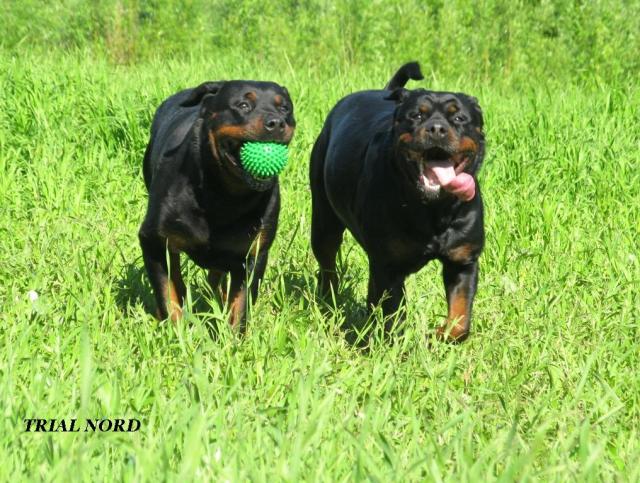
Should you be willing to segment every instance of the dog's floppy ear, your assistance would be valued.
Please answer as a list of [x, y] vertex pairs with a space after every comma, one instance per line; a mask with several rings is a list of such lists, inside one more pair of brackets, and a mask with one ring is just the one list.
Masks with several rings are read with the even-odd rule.
[[397, 104], [401, 103], [409, 96], [409, 92], [407, 89], [403, 88], [397, 88], [390, 93], [386, 96], [383, 98], [386, 100], [392, 100], [396, 101]]
[[205, 117], [209, 114], [215, 112], [218, 102], [217, 96], [214, 94], [205, 94], [200, 101], [199, 106], [200, 106], [199, 115], [201, 117]]
[[473, 96], [463, 94], [463, 95], [469, 104], [474, 113], [477, 117], [479, 122], [482, 124], [483, 122], [483, 114], [482, 109], [479, 104], [479, 102], [477, 98]]
[[189, 95], [181, 104], [182, 107], [192, 107], [198, 105], [206, 95], [216, 95], [224, 83], [224, 81], [219, 81], [217, 82], [205, 82], [201, 84], [192, 90]]

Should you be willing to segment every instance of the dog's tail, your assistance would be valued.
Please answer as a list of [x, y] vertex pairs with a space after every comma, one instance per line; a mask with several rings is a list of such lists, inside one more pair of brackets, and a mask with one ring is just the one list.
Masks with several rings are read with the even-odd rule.
[[415, 80], [422, 80], [424, 77], [420, 69], [419, 63], [414, 61], [404, 64], [394, 75], [385, 87], [386, 90], [394, 90], [405, 86], [405, 85], [410, 79]]

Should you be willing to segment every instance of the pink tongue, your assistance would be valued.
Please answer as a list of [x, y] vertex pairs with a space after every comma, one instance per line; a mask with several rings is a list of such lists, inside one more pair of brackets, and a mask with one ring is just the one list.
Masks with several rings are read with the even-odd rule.
[[446, 162], [441, 163], [430, 163], [429, 167], [433, 172], [442, 188], [464, 201], [470, 201], [475, 195], [475, 182], [472, 176], [464, 172], [456, 175], [455, 170], [452, 163]]

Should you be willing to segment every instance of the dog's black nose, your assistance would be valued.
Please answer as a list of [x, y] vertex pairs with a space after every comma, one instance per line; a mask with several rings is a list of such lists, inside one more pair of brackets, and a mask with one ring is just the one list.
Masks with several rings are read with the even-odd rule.
[[442, 139], [446, 136], [447, 132], [446, 128], [443, 123], [437, 122], [433, 122], [428, 124], [427, 124], [426, 128], [431, 137], [435, 139]]
[[266, 130], [271, 131], [278, 129], [282, 131], [285, 127], [285, 120], [279, 117], [271, 116], [267, 118], [266, 117], [264, 125]]

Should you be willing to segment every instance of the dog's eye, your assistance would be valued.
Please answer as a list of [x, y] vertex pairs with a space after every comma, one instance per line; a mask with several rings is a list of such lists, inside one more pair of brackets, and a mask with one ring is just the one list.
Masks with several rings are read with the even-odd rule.
[[251, 110], [251, 106], [248, 102], [244, 101], [242, 101], [237, 104], [237, 107], [241, 110], [246, 112], [250, 112]]
[[425, 116], [422, 112], [416, 111], [415, 112], [411, 112], [408, 117], [413, 120], [420, 121], [424, 120]]
[[290, 111], [290, 110], [289, 106], [285, 105], [283, 105], [279, 107], [279, 111], [284, 114], [288, 114]]
[[461, 123], [465, 121], [465, 120], [464, 116], [458, 115], [457, 115], [453, 117], [453, 121], [459, 123]]

